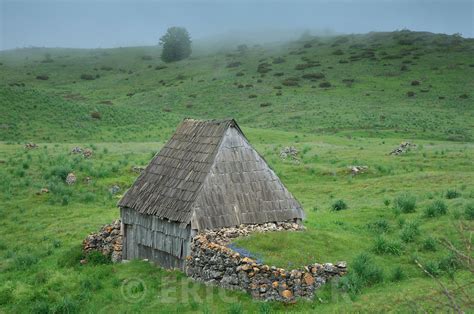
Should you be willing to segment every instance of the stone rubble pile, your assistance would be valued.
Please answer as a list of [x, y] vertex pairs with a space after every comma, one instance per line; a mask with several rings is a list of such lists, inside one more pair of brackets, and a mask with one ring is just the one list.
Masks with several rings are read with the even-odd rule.
[[288, 147], [284, 147], [280, 152], [280, 158], [283, 159], [291, 159], [296, 160], [298, 159], [297, 154], [298, 156], [298, 151], [294, 146], [290, 146]]
[[87, 148], [84, 149], [80, 147], [76, 146], [71, 151], [71, 153], [76, 154], [82, 154], [84, 158], [88, 158], [92, 157], [93, 151], [91, 149]]
[[313, 299], [316, 290], [334, 276], [343, 276], [346, 272], [346, 262], [339, 262], [334, 265], [330, 263], [321, 264], [317, 263], [305, 266], [299, 269], [287, 270], [259, 263], [248, 257], [244, 257], [223, 245], [209, 241], [205, 234], [199, 234], [192, 240], [191, 255], [187, 257], [186, 274], [196, 280], [230, 289], [247, 291], [253, 298], [263, 300], [272, 300], [288, 302], [292, 302], [299, 298]]
[[403, 142], [396, 148], [390, 152], [390, 155], [398, 155], [403, 154], [407, 152], [411, 149], [417, 148], [416, 147], [416, 145], [412, 143], [408, 142]]
[[121, 221], [116, 219], [113, 223], [105, 225], [101, 228], [99, 232], [90, 234], [83, 242], [83, 249], [86, 254], [94, 251], [98, 251], [107, 256], [109, 256], [114, 263], [122, 261], [122, 241], [123, 241], [121, 233]]
[[38, 148], [38, 145], [34, 143], [33, 143], [29, 142], [31, 143], [26, 143], [24, 147], [26, 148], [24, 149], [34, 149]]

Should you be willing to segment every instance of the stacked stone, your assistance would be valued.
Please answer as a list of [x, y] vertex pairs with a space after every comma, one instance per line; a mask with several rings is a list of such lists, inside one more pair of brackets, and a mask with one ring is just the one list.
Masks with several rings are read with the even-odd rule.
[[410, 149], [415, 148], [416, 148], [416, 145], [412, 143], [408, 142], [404, 142], [402, 143], [389, 154], [394, 155], [399, 155], [408, 152]]
[[98, 251], [107, 256], [109, 256], [114, 263], [122, 260], [122, 245], [121, 224], [120, 220], [116, 220], [111, 224], [104, 225], [99, 232], [90, 234], [83, 242], [83, 249], [86, 254], [94, 251]]
[[248, 291], [254, 298], [264, 300], [273, 300], [291, 302], [298, 298], [312, 299], [316, 289], [326, 282], [332, 277], [344, 275], [346, 271], [346, 262], [339, 262], [335, 265], [329, 263], [323, 264], [311, 264], [300, 269], [288, 270], [259, 263], [249, 257], [244, 257], [225, 246], [208, 241], [206, 235], [200, 234], [193, 239], [191, 254], [187, 259], [187, 266], [186, 271], [187, 275], [199, 281], [217, 285], [229, 289]]
[[235, 238], [247, 236], [252, 233], [256, 233], [276, 231], [295, 231], [304, 230], [304, 226], [296, 223], [290, 222], [280, 222], [276, 223], [254, 224], [245, 225], [243, 224], [238, 227], [233, 227], [223, 228], [215, 230], [206, 230], [203, 234], [207, 239], [208, 241], [223, 245], [227, 245]]

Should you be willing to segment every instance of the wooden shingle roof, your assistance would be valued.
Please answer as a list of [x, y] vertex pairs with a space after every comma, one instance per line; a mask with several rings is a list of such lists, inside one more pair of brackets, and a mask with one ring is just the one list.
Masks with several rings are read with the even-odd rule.
[[190, 119], [185, 119], [179, 126], [171, 138], [154, 158], [120, 201], [118, 205], [122, 207], [128, 207], [136, 210], [141, 213], [152, 215], [178, 222], [189, 222], [191, 215], [191, 206], [212, 165], [220, 143], [227, 128], [231, 125], [236, 124], [234, 120], [218, 120], [202, 121]]

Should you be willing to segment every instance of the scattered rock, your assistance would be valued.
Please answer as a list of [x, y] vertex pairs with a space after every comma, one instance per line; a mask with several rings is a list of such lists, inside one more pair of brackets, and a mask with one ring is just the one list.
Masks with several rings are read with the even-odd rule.
[[66, 178], [65, 182], [69, 185], [71, 185], [75, 184], [77, 179], [74, 173], [69, 173]]
[[368, 170], [368, 166], [350, 166], [348, 167], [352, 175], [355, 175], [363, 173], [367, 171]]
[[110, 189], [109, 187], [109, 192], [113, 195], [114, 195], [121, 191], [121, 188], [117, 185], [113, 185]]
[[390, 152], [390, 155], [398, 155], [403, 154], [407, 152], [413, 148], [416, 148], [416, 145], [412, 143], [408, 142], [403, 142], [396, 148]]
[[24, 145], [25, 149], [26, 149], [31, 150], [29, 149], [34, 149], [38, 148], [38, 145], [34, 143], [30, 142], [28, 143], [27, 143]]
[[71, 151], [71, 153], [76, 154], [81, 154], [83, 153], [83, 149], [80, 147], [74, 147]]
[[47, 193], [49, 193], [49, 189], [45, 188], [41, 188], [40, 191], [39, 191], [35, 194], [39, 195]]

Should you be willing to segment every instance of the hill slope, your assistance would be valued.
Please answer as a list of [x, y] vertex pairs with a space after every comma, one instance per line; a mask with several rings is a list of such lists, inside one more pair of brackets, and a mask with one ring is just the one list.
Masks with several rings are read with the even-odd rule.
[[[320, 38], [278, 46], [257, 46], [244, 51], [232, 51], [194, 57], [185, 61], [164, 65], [158, 59], [159, 49], [151, 47], [85, 50], [63, 49], [28, 49], [0, 53], [1, 104], [8, 114], [0, 117], [3, 130], [0, 140], [65, 140], [84, 139], [112, 140], [119, 134], [126, 140], [139, 140], [152, 138], [184, 117], [210, 118], [235, 117], [242, 125], [317, 133], [360, 133], [375, 136], [391, 136], [395, 133], [418, 138], [433, 138], [465, 141], [472, 139], [473, 113], [471, 92], [474, 87], [474, 41], [451, 36], [404, 31], [400, 32]], [[47, 126], [40, 132], [31, 132], [30, 124]], [[100, 112], [101, 121], [94, 120], [89, 114], [94, 111]], [[58, 128], [63, 136], [58, 138]]]

